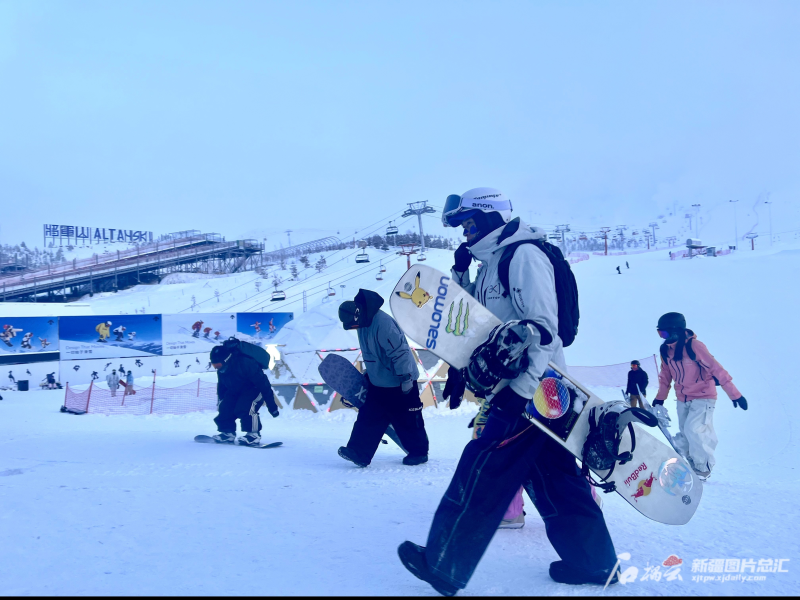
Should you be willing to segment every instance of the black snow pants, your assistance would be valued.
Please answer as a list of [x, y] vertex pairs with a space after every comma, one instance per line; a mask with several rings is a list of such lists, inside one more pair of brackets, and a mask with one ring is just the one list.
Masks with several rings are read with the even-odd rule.
[[240, 419], [242, 433], [256, 432], [260, 432], [262, 427], [258, 411], [265, 403], [260, 393], [253, 399], [248, 399], [248, 395], [241, 396], [220, 400], [218, 404], [219, 415], [214, 419], [219, 432], [236, 434], [236, 419]]
[[487, 440], [482, 437], [469, 442], [463, 452], [453, 478], [435, 514], [426, 545], [426, 562], [437, 575], [461, 589], [466, 586], [498, 527], [509, 504], [519, 488], [523, 485], [544, 522], [547, 536], [560, 558], [571, 565], [593, 573], [610, 573], [616, 562], [616, 553], [601, 511], [592, 496], [589, 484], [580, 474], [575, 457], [524, 418], [519, 418], [509, 433], [513, 435], [530, 428], [505, 446], [499, 448], [500, 440]]
[[365, 403], [359, 410], [347, 447], [356, 453], [363, 463], [369, 464], [373, 457], [389, 424], [393, 426], [400, 440], [410, 456], [426, 456], [430, 447], [422, 414], [422, 404], [417, 386], [413, 386], [409, 394], [404, 394], [399, 386], [390, 388], [377, 387], [370, 382]]

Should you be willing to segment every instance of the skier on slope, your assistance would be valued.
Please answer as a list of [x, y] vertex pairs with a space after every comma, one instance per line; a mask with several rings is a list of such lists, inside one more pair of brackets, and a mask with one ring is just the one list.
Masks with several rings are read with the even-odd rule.
[[704, 480], [709, 476], [715, 463], [714, 451], [718, 442], [713, 423], [713, 418], [717, 395], [716, 385], [721, 386], [735, 406], [747, 411], [748, 403], [732, 382], [732, 378], [691, 330], [686, 328], [686, 319], [681, 313], [672, 312], [662, 315], [658, 321], [657, 332], [664, 341], [659, 349], [662, 359], [659, 377], [659, 389], [652, 405], [663, 405], [673, 381], [677, 398], [677, 409], [680, 433], [674, 437], [676, 445], [700, 478]]
[[[522, 416], [528, 401], [532, 398], [549, 361], [566, 370], [558, 326], [558, 306], [553, 265], [544, 253], [531, 242], [517, 246], [508, 266], [508, 290], [504, 290], [499, 270], [506, 247], [517, 242], [544, 239], [544, 232], [524, 225], [517, 219], [511, 220], [511, 203], [500, 191], [489, 188], [476, 188], [460, 196], [448, 196], [442, 215], [445, 226], [462, 226], [467, 240], [456, 252], [452, 277], [501, 320], [531, 319], [539, 334], [528, 350], [529, 368], [493, 397], [487, 421], [479, 438], [467, 443], [452, 480], [434, 516], [425, 548], [406, 541], [397, 550], [405, 567], [446, 596], [465, 588], [520, 485], [530, 480], [533, 501], [544, 522], [547, 535], [561, 559], [550, 565], [550, 576], [558, 582], [573, 584], [614, 582], [616, 554], [601, 511], [592, 498], [589, 483], [580, 474], [574, 456]], [[473, 257], [482, 262], [475, 281], [471, 284], [468, 269]], [[461, 377], [459, 370], [451, 369], [447, 379]], [[499, 447], [500, 442], [520, 434], [512, 443]]]
[[360, 289], [353, 301], [343, 302], [339, 308], [339, 318], [345, 330], [356, 329], [367, 373], [368, 387], [365, 403], [359, 412], [347, 445], [339, 448], [339, 455], [361, 467], [369, 466], [387, 428], [391, 424], [409, 454], [402, 461], [404, 465], [418, 465], [428, 461], [429, 443], [421, 411], [423, 407], [417, 385], [418, 369], [404, 334], [394, 319], [380, 309], [384, 302], [383, 298], [373, 291]]
[[[223, 443], [257, 446], [261, 440], [260, 433], [262, 426], [258, 410], [266, 404], [268, 410], [272, 417], [279, 417], [279, 412], [269, 380], [256, 360], [240, 350], [237, 343], [230, 340], [211, 349], [210, 361], [217, 372], [218, 415], [214, 420], [220, 433], [212, 436], [216, 442]], [[240, 421], [242, 436], [236, 439], [236, 419]]]
[[193, 337], [199, 338], [200, 332], [202, 328], [203, 322], [204, 321], [196, 321], [191, 327], [193, 331], [192, 336]]
[[204, 335], [203, 337], [206, 339], [209, 339], [209, 336], [212, 330], [212, 328], [211, 327], [207, 327], [203, 329]]

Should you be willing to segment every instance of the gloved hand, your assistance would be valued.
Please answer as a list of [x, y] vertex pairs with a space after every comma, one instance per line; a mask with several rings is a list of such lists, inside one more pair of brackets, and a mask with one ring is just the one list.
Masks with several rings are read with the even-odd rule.
[[654, 406], [661, 405], [663, 406], [664, 404], [664, 400], [659, 400], [657, 399], [653, 401], [652, 405]]
[[449, 397], [449, 406], [450, 410], [458, 408], [462, 401], [466, 385], [460, 370], [453, 367], [449, 367], [447, 381], [443, 393], [443, 397], [446, 401]]
[[652, 413], [657, 419], [660, 427], [669, 428], [671, 421], [668, 412], [666, 408], [663, 404], [654, 405], [652, 408]]
[[273, 410], [271, 410], [269, 411], [271, 415], [273, 418], [277, 418], [279, 415], [280, 414], [278, 409], [276, 407], [273, 412]]
[[744, 396], [740, 397], [740, 398], [732, 400], [733, 404], [735, 408], [738, 407], [744, 410], [748, 410], [748, 405], [746, 400]]
[[401, 383], [401, 390], [403, 394], [407, 394], [411, 392], [412, 388], [416, 385], [416, 381], [412, 379], [408, 379]]
[[453, 267], [455, 271], [460, 272], [467, 271], [472, 261], [472, 257], [467, 242], [463, 242], [454, 252], [454, 257], [455, 263]]

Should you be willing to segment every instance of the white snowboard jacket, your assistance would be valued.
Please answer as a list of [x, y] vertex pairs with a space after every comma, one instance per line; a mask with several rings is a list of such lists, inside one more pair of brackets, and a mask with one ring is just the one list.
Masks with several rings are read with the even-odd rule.
[[524, 240], [545, 239], [545, 233], [539, 229], [530, 227], [516, 219], [507, 225], [492, 232], [469, 248], [472, 256], [481, 262], [475, 281], [471, 283], [468, 270], [463, 272], [451, 271], [454, 280], [503, 322], [518, 319], [531, 319], [550, 333], [552, 340], [548, 345], [541, 345], [542, 339], [538, 332], [528, 351], [530, 362], [528, 370], [509, 383], [517, 394], [531, 399], [549, 362], [553, 361], [558, 367], [566, 371], [562, 342], [558, 335], [558, 308], [553, 268], [547, 256], [533, 244], [525, 244], [518, 247], [509, 265], [509, 292], [507, 296], [502, 295], [504, 290], [499, 278], [499, 265], [505, 246]]

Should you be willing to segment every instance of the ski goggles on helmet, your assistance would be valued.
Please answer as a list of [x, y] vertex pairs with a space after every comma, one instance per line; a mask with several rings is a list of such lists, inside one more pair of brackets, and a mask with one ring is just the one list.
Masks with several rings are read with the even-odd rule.
[[669, 339], [673, 334], [669, 331], [662, 329], [657, 329], [658, 335], [663, 339]]

